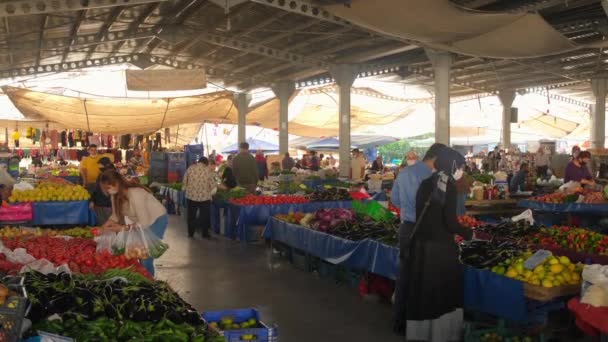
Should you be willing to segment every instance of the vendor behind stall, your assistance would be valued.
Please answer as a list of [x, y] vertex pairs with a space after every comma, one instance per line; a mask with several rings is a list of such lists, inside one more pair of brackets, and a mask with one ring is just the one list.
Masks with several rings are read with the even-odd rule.
[[[99, 226], [105, 224], [112, 214], [112, 202], [110, 196], [106, 193], [103, 190], [100, 183], [101, 174], [97, 179], [95, 188], [91, 197], [91, 208], [94, 210], [97, 217], [97, 222]], [[111, 161], [108, 157], [103, 157], [99, 160], [98, 165], [101, 173], [111, 170], [115, 170], [115, 168]]]
[[526, 179], [529, 171], [528, 163], [523, 163], [520, 165], [520, 169], [512, 178], [509, 185], [509, 191], [510, 193], [514, 193], [525, 190]]
[[590, 161], [591, 157], [590, 152], [586, 151], [580, 151], [577, 155], [566, 167], [565, 171], [564, 182], [567, 183], [571, 181], [579, 182], [583, 185], [594, 185], [595, 183], [591, 174], [587, 166]]

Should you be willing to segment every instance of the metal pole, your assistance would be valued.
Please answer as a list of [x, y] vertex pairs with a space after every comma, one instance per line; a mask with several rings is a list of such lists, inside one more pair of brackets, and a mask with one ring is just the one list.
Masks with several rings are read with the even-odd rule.
[[331, 73], [339, 88], [339, 159], [339, 168], [340, 176], [349, 178], [351, 166], [350, 154], [351, 138], [351, 88], [354, 81], [357, 76], [358, 67], [354, 65], [338, 65], [330, 70]]
[[516, 96], [515, 90], [500, 90], [498, 96], [498, 97], [502, 105], [502, 123], [501, 138], [502, 148], [507, 149], [511, 149], [511, 110], [513, 102]]
[[605, 102], [608, 89], [608, 80], [605, 76], [600, 78], [595, 78], [591, 80], [592, 89], [596, 99], [595, 105], [592, 106], [590, 136], [591, 148], [604, 148], [605, 144], [605, 116], [606, 106]]
[[295, 83], [290, 81], [281, 81], [271, 88], [275, 95], [279, 100], [279, 149], [280, 155], [284, 155], [288, 150], [288, 137], [289, 103], [295, 91]]
[[450, 71], [453, 58], [451, 53], [444, 51], [439, 51], [427, 49], [426, 52], [434, 67], [435, 110], [435, 142], [450, 145], [450, 95], [449, 91], [450, 81]]

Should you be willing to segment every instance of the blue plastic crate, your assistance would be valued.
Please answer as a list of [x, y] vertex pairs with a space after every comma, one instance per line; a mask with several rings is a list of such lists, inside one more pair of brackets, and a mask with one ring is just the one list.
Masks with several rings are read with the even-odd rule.
[[213, 322], [219, 322], [222, 318], [227, 317], [233, 318], [234, 322], [239, 323], [253, 318], [257, 320], [260, 326], [261, 327], [255, 328], [234, 330], [218, 331], [225, 338], [226, 342], [239, 342], [244, 341], [243, 336], [251, 335], [254, 338], [245, 340], [257, 342], [278, 342], [278, 332], [276, 327], [269, 327], [261, 321], [258, 311], [252, 308], [240, 309], [203, 312], [201, 315], [204, 321], [208, 323]]

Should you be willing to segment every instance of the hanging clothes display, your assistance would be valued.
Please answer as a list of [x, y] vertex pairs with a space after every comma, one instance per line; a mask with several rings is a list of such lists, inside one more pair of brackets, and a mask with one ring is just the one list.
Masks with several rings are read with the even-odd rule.
[[11, 135], [11, 139], [14, 141], [15, 145], [15, 147], [19, 147], [19, 143], [20, 135], [19, 131], [16, 128]]
[[88, 145], [95, 145], [99, 147], [102, 147], [101, 140], [99, 135], [94, 135], [91, 133], [87, 133], [88, 143]]
[[155, 151], [159, 151], [161, 147], [161, 142], [162, 136], [161, 138], [161, 133], [156, 133], [155, 136], [154, 144], [153, 149]]
[[68, 145], [71, 149], [72, 148], [76, 145], [75, 144], [74, 134], [71, 130], [68, 134]]
[[170, 143], [171, 136], [170, 135], [170, 128], [166, 127], [168, 128], [165, 128], [165, 133], [164, 131], [165, 137], [165, 145], [169, 145]]
[[[58, 148], [59, 142], [59, 138], [58, 131], [54, 129], [50, 131], [50, 142], [51, 148], [55, 150], [55, 152]], [[56, 156], [56, 151], [55, 154]]]
[[45, 146], [44, 145], [46, 142], [47, 133], [46, 130], [43, 130], [41, 133], [40, 140], [41, 146]]
[[120, 148], [123, 149], [127, 149], [129, 148], [129, 144], [130, 136], [128, 135], [122, 135], [120, 138]]
[[82, 130], [76, 130], [74, 139], [75, 141], [79, 141], [82, 142], [83, 140], [83, 134]]
[[34, 133], [32, 139], [32, 143], [35, 144], [39, 141], [40, 141], [42, 132], [41, 131], [40, 129], [35, 129], [33, 133]]
[[107, 138], [106, 146], [109, 148], [114, 148], [113, 143], [114, 139], [112, 135], [108, 135]]
[[66, 147], [67, 145], [67, 133], [66, 131], [62, 131], [60, 134], [60, 143], [62, 147]]
[[29, 126], [26, 130], [26, 138], [31, 139], [33, 138], [34, 132], [34, 128], [30, 127]]

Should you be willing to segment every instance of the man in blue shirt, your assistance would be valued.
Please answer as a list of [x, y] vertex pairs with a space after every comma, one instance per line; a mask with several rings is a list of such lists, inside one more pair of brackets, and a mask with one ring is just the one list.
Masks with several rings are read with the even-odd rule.
[[399, 236], [400, 258], [400, 273], [396, 284], [394, 308], [394, 332], [400, 335], [405, 335], [406, 322], [405, 311], [406, 301], [405, 294], [407, 293], [405, 277], [407, 271], [406, 267], [408, 254], [409, 238], [415, 225], [416, 217], [416, 195], [419, 187], [422, 182], [433, 174], [435, 160], [439, 152], [446, 147], [444, 144], [434, 143], [426, 153], [422, 161], [418, 161], [413, 165], [405, 167], [398, 175], [394, 183], [391, 194], [391, 202], [400, 209], [401, 222]]
[[509, 187], [509, 191], [510, 193], [514, 193], [525, 190], [526, 179], [528, 175], [529, 168], [527, 163], [522, 163], [520, 166], [520, 171], [515, 174], [511, 180]]

